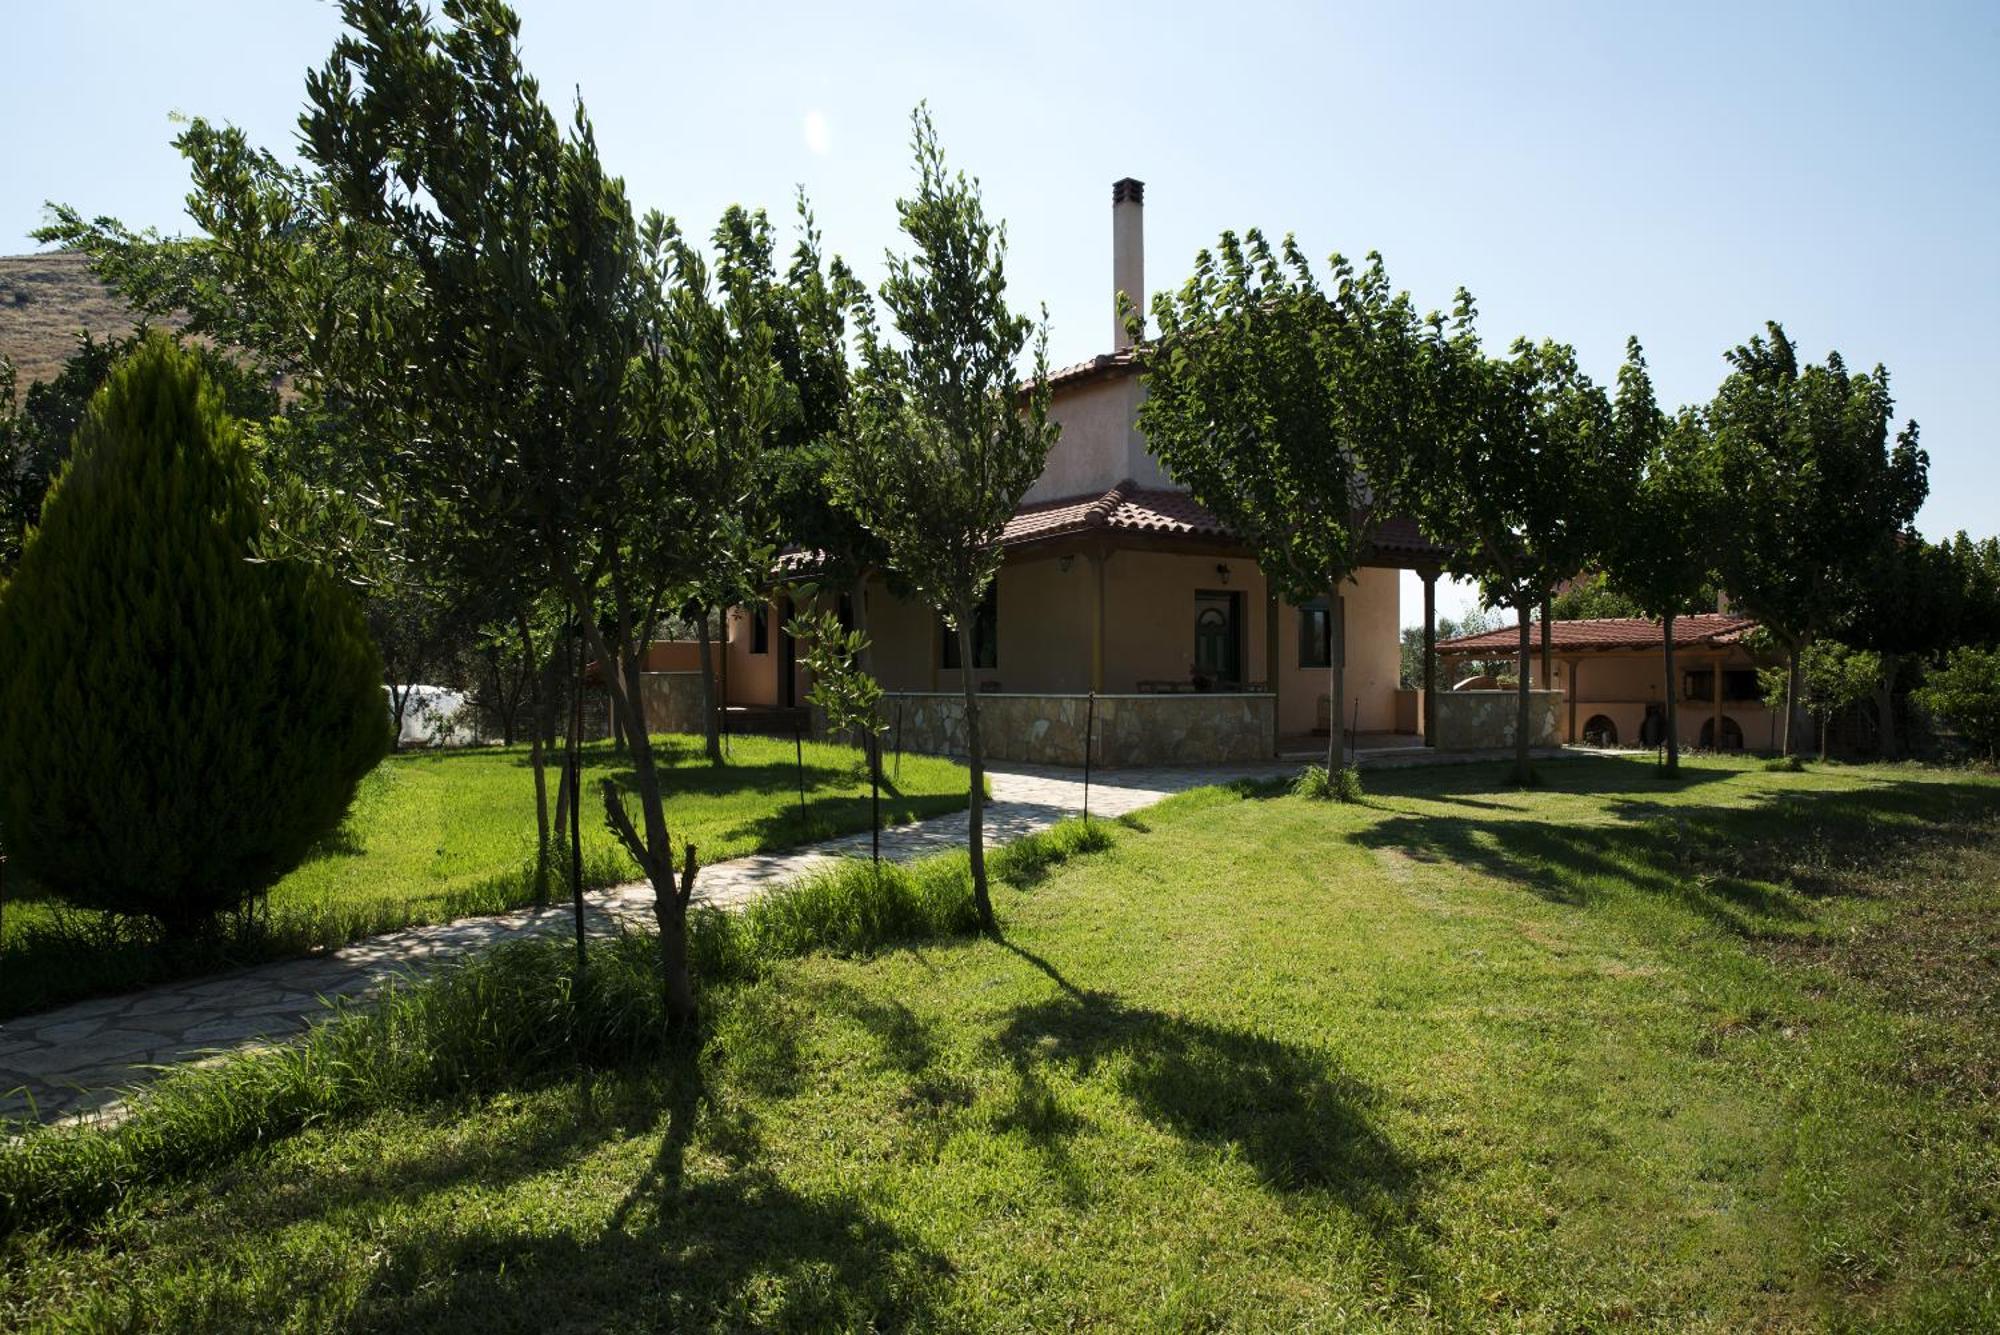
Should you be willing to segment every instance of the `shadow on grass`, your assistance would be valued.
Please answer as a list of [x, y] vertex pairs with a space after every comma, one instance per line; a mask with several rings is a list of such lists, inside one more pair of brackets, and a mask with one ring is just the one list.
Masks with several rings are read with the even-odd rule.
[[[495, 1323], [542, 1328], [578, 1323], [591, 1327], [735, 1327], [921, 1329], [929, 1325], [930, 1293], [949, 1265], [844, 1194], [808, 1198], [754, 1163], [759, 1147], [748, 1119], [726, 1120], [709, 1104], [697, 1060], [676, 1061], [671, 1079], [653, 1085], [660, 1145], [601, 1229], [582, 1224], [561, 1232], [485, 1220], [410, 1240], [384, 1264], [360, 1307], [373, 1319], [404, 1329], [483, 1329]], [[707, 1119], [703, 1145], [723, 1164], [690, 1183], [686, 1163], [698, 1119]], [[585, 1157], [571, 1149], [561, 1157], [573, 1164]]]
[[[1954, 844], [1986, 837], [1978, 826], [2000, 818], [2000, 786], [1951, 784], [1861, 774], [1856, 788], [1767, 790], [1745, 807], [1660, 802], [1640, 784], [1569, 785], [1569, 791], [1604, 794], [1614, 824], [1569, 824], [1535, 818], [1531, 812], [1514, 819], [1398, 812], [1352, 836], [1365, 847], [1396, 851], [1417, 861], [1468, 867], [1554, 902], [1586, 907], [1612, 891], [1672, 897], [1723, 928], [1748, 938], [1794, 933], [1813, 918], [1812, 901], [1869, 893], [1870, 877], [1902, 856], [1911, 841]], [[1737, 770], [1693, 770], [1689, 779], [1727, 778]]]
[[[250, 1203], [235, 1218], [236, 1227], [268, 1233], [307, 1224], [431, 1212], [432, 1227], [395, 1229], [371, 1240], [381, 1250], [346, 1322], [366, 1328], [442, 1330], [536, 1329], [831, 1328], [923, 1329], [929, 1325], [932, 1294], [949, 1265], [842, 1193], [806, 1197], [755, 1163], [760, 1152], [755, 1125], [710, 1101], [698, 1056], [683, 1048], [653, 1068], [605, 1082], [580, 1080], [570, 1098], [535, 1101], [520, 1115], [464, 1119], [460, 1135], [426, 1138], [423, 1153], [356, 1161], [353, 1171], [335, 1175], [313, 1170]], [[546, 1195], [576, 1173], [596, 1182], [622, 1141], [657, 1133], [658, 1148], [605, 1217]], [[493, 1202], [529, 1197], [519, 1209], [457, 1209], [457, 1197]], [[300, 1312], [236, 1312], [247, 1325], [281, 1321]], [[700, 1126], [704, 1167], [691, 1181], [687, 1159]], [[460, 1105], [439, 1108], [439, 1121], [465, 1117]], [[295, 1288], [272, 1296], [277, 1301], [306, 1301]]]
[[1374, 1127], [1370, 1111], [1378, 1096], [1368, 1085], [1339, 1070], [1330, 1055], [1276, 1039], [1128, 1004], [1111, 994], [1079, 989], [1043, 958], [1013, 942], [1001, 944], [1052, 979], [1062, 995], [1014, 1010], [994, 1041], [1016, 1071], [1020, 1086], [1010, 1120], [1053, 1159], [1059, 1178], [1069, 1174], [1066, 1142], [1081, 1126], [1052, 1099], [1042, 1072], [1053, 1063], [1085, 1078], [1103, 1067], [1144, 1118], [1190, 1144], [1240, 1155], [1275, 1191], [1324, 1191], [1384, 1225], [1407, 1217], [1417, 1185], [1415, 1169]]

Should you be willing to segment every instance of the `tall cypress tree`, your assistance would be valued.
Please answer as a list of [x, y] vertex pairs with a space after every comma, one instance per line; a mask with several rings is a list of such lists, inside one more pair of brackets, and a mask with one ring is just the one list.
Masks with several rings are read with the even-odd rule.
[[380, 758], [389, 740], [378, 659], [355, 600], [323, 573], [296, 561], [264, 559], [260, 549], [265, 529], [252, 463], [236, 426], [192, 355], [158, 334], [147, 338], [93, 399], [12, 580], [0, 594], [0, 829], [11, 857], [30, 878], [79, 905], [154, 918], [169, 936], [187, 936], [288, 873], [343, 818], [359, 781]]

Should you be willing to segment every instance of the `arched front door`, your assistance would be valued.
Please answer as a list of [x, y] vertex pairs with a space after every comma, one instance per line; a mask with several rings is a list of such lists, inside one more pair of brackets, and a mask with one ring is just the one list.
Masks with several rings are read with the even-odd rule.
[[1196, 594], [1196, 606], [1194, 644], [1194, 665], [1197, 675], [1211, 685], [1233, 687], [1241, 684], [1241, 595], [1235, 592], [1201, 591]]

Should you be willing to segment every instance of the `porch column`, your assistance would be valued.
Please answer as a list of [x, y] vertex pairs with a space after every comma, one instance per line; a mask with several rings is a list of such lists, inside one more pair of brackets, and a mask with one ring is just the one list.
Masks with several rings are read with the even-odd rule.
[[1722, 689], [1723, 657], [1717, 656], [1713, 661], [1713, 688], [1712, 739], [1713, 749], [1718, 752], [1723, 751], [1723, 715], [1722, 711], [1723, 693]]
[[1092, 635], [1090, 680], [1092, 692], [1104, 691], [1105, 631], [1106, 619], [1105, 578], [1105, 553], [1098, 551], [1088, 554], [1092, 588]]
[[1581, 657], [1568, 660], [1569, 675], [1567, 685], [1568, 721], [1568, 740], [1572, 745], [1578, 741], [1577, 724], [1578, 689], [1578, 676], [1580, 671]]
[[1423, 691], [1422, 728], [1425, 747], [1435, 747], [1436, 636], [1435, 585], [1439, 572], [1436, 568], [1423, 568], [1418, 571], [1424, 587]]

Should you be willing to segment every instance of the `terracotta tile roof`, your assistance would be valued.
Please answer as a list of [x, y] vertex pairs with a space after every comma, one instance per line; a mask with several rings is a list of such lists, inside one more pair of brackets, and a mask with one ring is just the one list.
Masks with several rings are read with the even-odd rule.
[[[1552, 622], [1551, 642], [1555, 651], [1618, 650], [1664, 650], [1664, 638], [1660, 622], [1642, 618], [1603, 618]], [[1724, 613], [1708, 613], [1675, 618], [1675, 648], [1715, 648], [1737, 644], [1758, 625], [1753, 618]], [[1518, 626], [1438, 642], [1437, 651], [1441, 655], [1462, 656], [1509, 654], [1518, 650]], [[1538, 651], [1542, 641], [1541, 622], [1530, 623], [1530, 642]]]
[[[1228, 542], [1234, 540], [1223, 524], [1186, 492], [1168, 488], [1143, 488], [1129, 478], [1107, 491], [1036, 503], [1020, 508], [1005, 525], [1000, 541], [1003, 548], [1092, 533], [1194, 537]], [[1382, 561], [1443, 561], [1448, 550], [1424, 538], [1413, 521], [1393, 516], [1380, 524], [1371, 556]], [[778, 557], [777, 572], [780, 578], [805, 578], [820, 566], [820, 553], [793, 550]]]
[[[1142, 488], [1129, 479], [1106, 492], [1040, 503], [1019, 509], [1003, 531], [1002, 546], [1014, 546], [1095, 531], [1115, 533], [1189, 536], [1231, 540], [1227, 527], [1186, 492], [1165, 488]], [[1448, 554], [1445, 548], [1426, 539], [1412, 520], [1393, 516], [1380, 523], [1372, 555], [1377, 560], [1441, 560]]]
[[1128, 479], [1106, 492], [1035, 504], [1018, 510], [1002, 532], [1003, 547], [1097, 530], [1202, 536], [1224, 538], [1229, 536], [1218, 520], [1184, 492], [1160, 488], [1141, 488]]
[[1053, 390], [1099, 377], [1108, 377], [1130, 373], [1139, 369], [1139, 360], [1133, 349], [1127, 349], [1117, 352], [1097, 355], [1085, 361], [1052, 370], [1048, 376], [1049, 387]]

